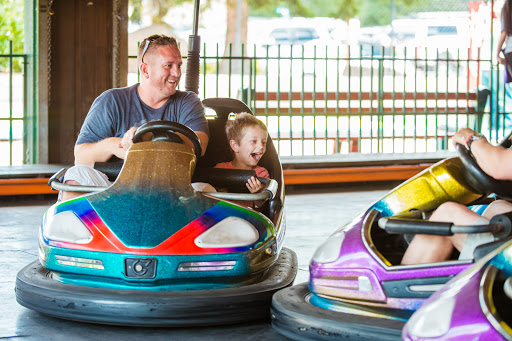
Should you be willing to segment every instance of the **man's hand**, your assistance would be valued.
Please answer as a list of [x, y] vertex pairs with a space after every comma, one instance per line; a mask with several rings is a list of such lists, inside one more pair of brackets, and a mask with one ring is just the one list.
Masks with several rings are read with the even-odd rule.
[[251, 193], [256, 193], [262, 190], [264, 187], [260, 181], [255, 177], [251, 177], [246, 184], [247, 187]]
[[124, 159], [125, 159], [126, 153], [129, 148], [133, 145], [133, 138], [136, 131], [138, 127], [132, 127], [125, 133], [123, 137], [120, 141], [118, 145], [118, 149], [114, 151], [114, 155], [119, 158]]
[[138, 127], [132, 127], [125, 133], [119, 145], [119, 148], [123, 148], [125, 151], [126, 152], [133, 144], [133, 138], [136, 131]]

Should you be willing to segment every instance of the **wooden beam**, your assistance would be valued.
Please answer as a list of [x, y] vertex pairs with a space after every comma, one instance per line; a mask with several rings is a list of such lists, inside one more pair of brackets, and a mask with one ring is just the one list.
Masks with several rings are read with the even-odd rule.
[[283, 171], [285, 185], [306, 184], [337, 183], [352, 182], [384, 181], [401, 180], [408, 179], [431, 165], [401, 165], [399, 166], [356, 167], [338, 168], [297, 169], [288, 169]]
[[0, 196], [24, 195], [47, 194], [57, 194], [58, 191], [53, 190], [48, 186], [48, 182], [49, 178], [32, 178], [28, 179], [4, 179], [0, 180]]

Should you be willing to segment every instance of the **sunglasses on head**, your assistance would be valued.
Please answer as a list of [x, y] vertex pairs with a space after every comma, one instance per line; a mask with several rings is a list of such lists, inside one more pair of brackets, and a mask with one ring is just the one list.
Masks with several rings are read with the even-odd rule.
[[144, 62], [143, 60], [144, 56], [152, 42], [161, 36], [157, 35], [153, 35], [147, 38], [146, 39], [145, 45], [141, 56], [141, 60], [142, 64]]

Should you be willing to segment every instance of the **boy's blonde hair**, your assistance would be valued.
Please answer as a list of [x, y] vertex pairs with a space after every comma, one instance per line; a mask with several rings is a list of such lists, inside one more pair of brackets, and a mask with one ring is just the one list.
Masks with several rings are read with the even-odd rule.
[[267, 128], [264, 123], [251, 114], [246, 112], [241, 112], [243, 113], [236, 114], [234, 120], [228, 120], [225, 127], [226, 135], [228, 140], [234, 140], [238, 144], [240, 144], [245, 128], [253, 126], [257, 126], [267, 132]]

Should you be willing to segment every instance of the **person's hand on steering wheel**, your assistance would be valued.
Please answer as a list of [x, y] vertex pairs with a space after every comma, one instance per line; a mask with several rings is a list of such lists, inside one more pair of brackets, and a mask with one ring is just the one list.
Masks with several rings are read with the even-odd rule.
[[455, 134], [452, 138], [452, 142], [455, 148], [458, 144], [468, 147], [468, 141], [471, 136], [482, 136], [479, 133], [469, 128], [463, 128], [458, 131]]
[[127, 150], [133, 145], [133, 138], [137, 129], [137, 127], [133, 127], [129, 129], [119, 141], [118, 148], [114, 151], [114, 155], [120, 159], [124, 159], [126, 155]]

